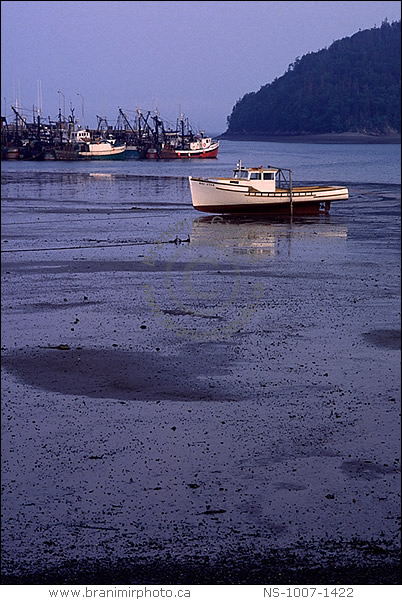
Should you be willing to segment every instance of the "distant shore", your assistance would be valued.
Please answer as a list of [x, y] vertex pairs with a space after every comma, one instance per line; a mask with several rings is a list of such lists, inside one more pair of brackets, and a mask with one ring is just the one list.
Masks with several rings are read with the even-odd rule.
[[263, 134], [259, 135], [255, 134], [228, 134], [224, 133], [218, 136], [221, 140], [242, 141], [263, 141], [287, 143], [311, 143], [340, 144], [344, 143], [351, 144], [401, 144], [401, 134], [389, 135], [371, 135], [352, 132], [344, 132], [346, 133], [334, 134], [330, 133], [326, 134], [296, 135], [287, 135], [289, 136]]

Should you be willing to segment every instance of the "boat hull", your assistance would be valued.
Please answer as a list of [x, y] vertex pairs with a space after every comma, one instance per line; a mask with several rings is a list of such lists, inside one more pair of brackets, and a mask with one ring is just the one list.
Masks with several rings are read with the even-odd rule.
[[125, 159], [131, 159], [136, 160], [140, 158], [140, 153], [136, 147], [127, 146], [126, 149]]
[[9, 160], [17, 160], [21, 157], [19, 155], [19, 151], [18, 147], [8, 147], [6, 153], [6, 159]]
[[237, 185], [217, 180], [206, 180], [189, 177], [193, 207], [202, 212], [223, 214], [227, 213], [242, 214], [265, 213], [269, 214], [312, 213], [324, 210], [329, 211], [330, 203], [334, 201], [347, 200], [349, 191], [345, 187], [325, 186], [310, 186], [293, 188], [291, 197], [288, 189], [278, 189], [272, 192], [258, 192], [245, 185]]
[[95, 152], [93, 151], [79, 151], [76, 147], [65, 144], [65, 147], [55, 148], [54, 151], [54, 156], [56, 160], [64, 160], [68, 161], [77, 160], [121, 160], [126, 158], [126, 147], [124, 146], [113, 148], [113, 150], [107, 149]]
[[[243, 204], [238, 204], [229, 208], [224, 205], [216, 205], [207, 207], [203, 206], [193, 207], [197, 210], [205, 213], [243, 215], [291, 215], [291, 209], [290, 204], [285, 205], [271, 204], [251, 205]], [[310, 203], [296, 204], [293, 207], [293, 214], [300, 215], [304, 215], [315, 214], [329, 211], [330, 207], [330, 202], [314, 202]]]
[[219, 146], [219, 141], [214, 143], [207, 147], [195, 150], [187, 149], [182, 150], [178, 149], [175, 150], [175, 158], [216, 158], [218, 154]]
[[73, 160], [80, 160], [81, 158], [79, 155], [77, 150], [64, 148], [55, 148], [54, 153], [56, 161], [57, 160], [64, 160], [68, 161]]
[[106, 149], [102, 150], [101, 148], [88, 151], [79, 151], [78, 154], [80, 159], [89, 160], [121, 160], [126, 158], [126, 145], [118, 147], [114, 147], [110, 149]]

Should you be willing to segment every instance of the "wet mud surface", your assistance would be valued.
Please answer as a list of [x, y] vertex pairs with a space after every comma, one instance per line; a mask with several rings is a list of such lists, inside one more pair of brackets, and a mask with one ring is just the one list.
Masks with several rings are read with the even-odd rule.
[[179, 583], [228, 584], [286, 583], [399, 584], [400, 446], [400, 187], [391, 185], [350, 185], [350, 201], [333, 205], [330, 215], [287, 220], [212, 219], [189, 208], [188, 183], [180, 178], [85, 179], [84, 175], [18, 179], [8, 173], [3, 188], [2, 251], [3, 583]]

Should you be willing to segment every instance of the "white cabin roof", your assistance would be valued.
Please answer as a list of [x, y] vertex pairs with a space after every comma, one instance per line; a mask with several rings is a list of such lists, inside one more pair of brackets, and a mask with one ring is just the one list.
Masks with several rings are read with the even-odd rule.
[[270, 167], [263, 167], [262, 165], [257, 167], [243, 167], [240, 159], [236, 167], [233, 172], [236, 177], [236, 173], [241, 178], [248, 178], [250, 173], [270, 173], [276, 174], [279, 170], [278, 168]]
[[281, 170], [277, 168], [268, 166], [266, 167], [261, 166], [257, 167], [243, 167], [240, 160], [233, 172], [233, 176], [230, 181], [235, 184], [248, 182], [252, 187], [261, 191], [275, 191], [276, 183], [276, 174]]
[[[245, 170], [251, 171], [266, 172], [272, 172], [276, 173], [278, 170], [279, 169], [269, 167], [265, 168], [261, 166], [257, 167], [250, 167]], [[244, 169], [244, 167], [241, 168]]]
[[87, 129], [79, 129], [81, 130], [73, 131], [71, 135], [71, 139], [74, 141], [87, 141], [91, 138], [90, 133]]

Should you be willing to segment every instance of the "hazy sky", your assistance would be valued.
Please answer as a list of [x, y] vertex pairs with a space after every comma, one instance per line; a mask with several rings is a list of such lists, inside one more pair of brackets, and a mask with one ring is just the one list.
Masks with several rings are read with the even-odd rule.
[[391, 22], [401, 19], [401, 5], [399, 1], [244, 1], [205, 1], [16, 1], [1, 1], [2, 70], [2, 114], [12, 115], [11, 105], [18, 99], [32, 116], [32, 106], [38, 107], [38, 87], [42, 88], [42, 117], [56, 118], [60, 107], [64, 105], [68, 115], [71, 104], [75, 109], [75, 114], [82, 122], [82, 111], [87, 125], [96, 126], [96, 115], [107, 117], [110, 125], [116, 121], [119, 107], [134, 112], [138, 106], [145, 111], [158, 109], [161, 116], [174, 123], [181, 109], [189, 118], [192, 124], [211, 133], [220, 133], [226, 129], [226, 119], [238, 99], [281, 76], [296, 57], [330, 46], [333, 41], [352, 35], [359, 30], [380, 26], [385, 17]]

